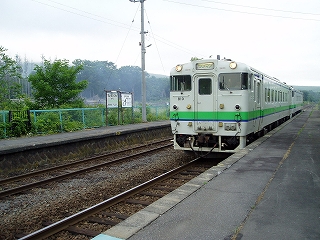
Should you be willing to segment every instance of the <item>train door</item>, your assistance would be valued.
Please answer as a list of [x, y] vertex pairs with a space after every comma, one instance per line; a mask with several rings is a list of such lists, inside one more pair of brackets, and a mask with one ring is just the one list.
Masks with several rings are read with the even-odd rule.
[[259, 131], [260, 130], [263, 119], [263, 110], [261, 105], [262, 99], [262, 87], [261, 80], [257, 78], [254, 78], [254, 104], [255, 104], [254, 108], [255, 114], [254, 125], [255, 131]]
[[292, 118], [294, 110], [294, 106], [293, 106], [295, 101], [294, 98], [294, 92], [295, 94], [294, 90], [291, 89], [289, 92], [289, 114], [290, 118]]
[[194, 101], [195, 107], [195, 118], [194, 131], [203, 133], [207, 131], [210, 132], [217, 132], [217, 97], [216, 78], [212, 76], [196, 76], [194, 81], [195, 87], [194, 86], [195, 103]]

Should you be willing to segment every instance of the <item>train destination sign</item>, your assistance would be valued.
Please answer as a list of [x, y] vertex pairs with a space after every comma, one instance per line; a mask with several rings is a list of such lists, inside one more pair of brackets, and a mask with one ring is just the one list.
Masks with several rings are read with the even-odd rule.
[[204, 63], [197, 63], [196, 65], [196, 69], [199, 70], [207, 70], [214, 69], [214, 63], [212, 62], [206, 62]]

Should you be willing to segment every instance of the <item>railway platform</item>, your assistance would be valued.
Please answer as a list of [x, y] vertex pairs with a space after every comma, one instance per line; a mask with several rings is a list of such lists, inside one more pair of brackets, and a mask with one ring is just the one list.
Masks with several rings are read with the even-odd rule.
[[157, 121], [155, 122], [148, 122], [144, 123], [123, 125], [103, 127], [94, 129], [88, 129], [80, 131], [61, 133], [56, 134], [39, 136], [4, 139], [0, 140], [0, 155], [9, 153], [20, 152], [27, 150], [43, 148], [44, 147], [57, 146], [68, 143], [72, 143], [92, 139], [96, 139], [112, 137], [117, 135], [121, 135], [134, 132], [141, 131], [146, 131], [155, 128], [161, 128], [166, 126], [170, 127], [170, 121]]
[[0, 170], [1, 176], [9, 176], [16, 171], [28, 171], [38, 167], [48, 166], [52, 163], [65, 163], [63, 161], [87, 158], [91, 157], [95, 155], [115, 151], [124, 147], [136, 144], [142, 144], [157, 138], [173, 136], [172, 135], [169, 119], [166, 121], [161, 121], [124, 125], [103, 127], [94, 129], [87, 129], [79, 131], [40, 136], [26, 137], [6, 139], [0, 140]]
[[132, 240], [189, 239], [207, 240], [211, 239], [234, 240], [301, 239], [320, 239], [320, 113], [318, 107], [307, 109], [299, 115], [275, 129], [237, 153], [226, 159], [217, 166], [211, 169], [117, 225], [92, 239], [95, 240], [111, 240], [128, 239]]

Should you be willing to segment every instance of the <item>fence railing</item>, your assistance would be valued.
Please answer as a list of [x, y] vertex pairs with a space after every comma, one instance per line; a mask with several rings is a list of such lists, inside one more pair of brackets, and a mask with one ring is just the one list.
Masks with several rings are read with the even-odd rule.
[[8, 111], [2, 110], [4, 111], [0, 111], [0, 120], [1, 118], [0, 127], [0, 138], [5, 138], [7, 135], [7, 127], [9, 120], [9, 111]]
[[[91, 128], [96, 128], [106, 126], [106, 108], [76, 108], [74, 109], [65, 109], [43, 110], [30, 110], [31, 128], [29, 129], [22, 129], [24, 120], [20, 117], [16, 118], [9, 118], [9, 111], [0, 111], [0, 138], [15, 137], [28, 134], [49, 134], [63, 132], [68, 132]], [[134, 108], [112, 109], [108, 109], [108, 125], [128, 124], [141, 122], [141, 107], [132, 107]], [[169, 119], [169, 110], [168, 106], [147, 106], [147, 120], [149, 121], [164, 120]], [[12, 123], [14, 119], [15, 124]]]

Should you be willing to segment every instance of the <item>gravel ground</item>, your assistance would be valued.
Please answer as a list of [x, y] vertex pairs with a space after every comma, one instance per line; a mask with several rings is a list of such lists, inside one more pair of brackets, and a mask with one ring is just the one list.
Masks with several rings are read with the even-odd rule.
[[54, 222], [88, 207], [96, 204], [108, 198], [145, 181], [152, 178], [158, 174], [171, 169], [187, 162], [190, 156], [186, 156], [184, 152], [180, 151], [176, 151], [172, 148], [160, 151], [156, 154], [147, 157], [132, 160], [109, 168], [79, 176], [75, 178], [46, 186], [42, 188], [35, 189], [24, 194], [13, 196], [0, 200], [0, 239], [15, 239], [15, 234], [22, 233], [30, 233], [41, 228], [41, 224], [43, 220]]

